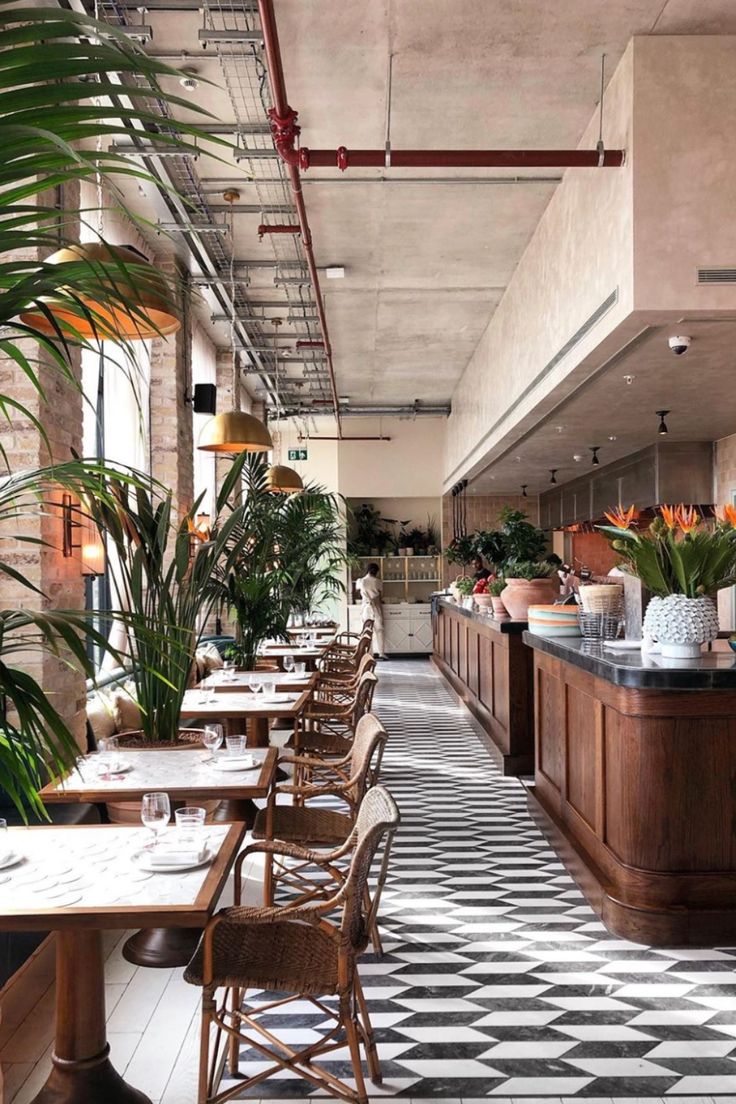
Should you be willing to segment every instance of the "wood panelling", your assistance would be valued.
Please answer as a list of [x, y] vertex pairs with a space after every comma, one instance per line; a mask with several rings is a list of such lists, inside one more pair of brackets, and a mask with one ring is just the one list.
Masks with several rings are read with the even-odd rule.
[[439, 602], [433, 619], [434, 657], [436, 664], [485, 729], [502, 753], [505, 774], [531, 774], [534, 770], [532, 667], [532, 653], [521, 640], [520, 625], [505, 625], [506, 631], [502, 631], [499, 623], [468, 614], [445, 602]]
[[529, 806], [551, 836], [565, 863], [608, 928], [621, 937], [660, 946], [731, 944], [736, 937], [736, 690], [690, 691], [644, 690], [620, 688], [558, 659], [535, 650], [537, 768], [534, 787], [529, 788]]

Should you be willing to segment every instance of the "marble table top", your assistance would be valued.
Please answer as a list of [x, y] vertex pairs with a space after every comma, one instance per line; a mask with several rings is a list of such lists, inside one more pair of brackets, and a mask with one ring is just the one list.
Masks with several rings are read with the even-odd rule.
[[[121, 749], [120, 756], [128, 770], [100, 776], [94, 756], [82, 757], [75, 769], [62, 779], [50, 783], [40, 792], [44, 802], [98, 801], [120, 801], [140, 799], [145, 792], [162, 791], [177, 799], [198, 797], [202, 800], [264, 797], [268, 794], [276, 766], [276, 749], [247, 748], [244, 754], [252, 757], [258, 764], [249, 770], [225, 771], [216, 769], [212, 756], [203, 748], [173, 747], [167, 750], [145, 749]], [[227, 760], [227, 753], [221, 749], [214, 758]]]
[[258, 671], [254, 672], [242, 671], [227, 672], [227, 678], [224, 670], [220, 669], [214, 671], [199, 684], [200, 688], [212, 689], [218, 692], [226, 692], [243, 691], [250, 688], [251, 681], [262, 683], [271, 680], [275, 681], [277, 691], [291, 693], [304, 691], [316, 682], [317, 676], [315, 672], [307, 672], [299, 676], [278, 672]]
[[309, 686], [303, 689], [297, 688], [291, 692], [282, 692], [288, 700], [276, 700], [266, 699], [262, 693], [256, 694], [249, 690], [245, 691], [241, 690], [225, 694], [215, 692], [211, 686], [206, 695], [199, 689], [187, 690], [184, 696], [181, 714], [182, 719], [199, 718], [216, 720], [223, 717], [296, 717], [301, 713], [309, 697]]
[[[145, 871], [135, 857], [152, 837], [142, 826], [103, 825], [64, 827], [51, 826], [15, 827], [8, 830], [11, 847], [20, 861], [0, 869], [0, 930], [26, 929], [44, 930], [75, 926], [106, 928], [142, 926], [166, 919], [167, 923], [203, 926], [218, 898], [245, 831], [245, 825], [208, 825], [202, 830], [214, 859], [199, 868], [171, 873]], [[171, 825], [166, 832], [177, 832]]]

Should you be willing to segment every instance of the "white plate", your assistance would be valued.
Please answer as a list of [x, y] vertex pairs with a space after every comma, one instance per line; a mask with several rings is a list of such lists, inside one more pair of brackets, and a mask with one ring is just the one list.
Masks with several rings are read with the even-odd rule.
[[296, 694], [280, 692], [276, 692], [270, 695], [266, 695], [264, 691], [261, 695], [262, 700], [266, 703], [272, 704], [289, 703], [296, 701], [300, 695]]
[[[114, 769], [106, 769], [103, 773], [109, 776], [114, 776], [127, 773], [134, 769], [134, 766], [132, 762], [123, 759]], [[102, 777], [101, 773], [100, 777]]]
[[16, 865], [22, 861], [26, 857], [18, 853], [12, 853], [0, 861], [0, 870], [6, 869]]
[[260, 762], [251, 756], [249, 762], [246, 757], [232, 759], [222, 756], [211, 762], [210, 765], [214, 770], [225, 772], [242, 772], [255, 769], [260, 766]]
[[304, 674], [288, 673], [283, 675], [275, 681], [285, 683], [302, 683], [307, 684], [310, 678], [310, 674], [305, 672]]
[[604, 641], [604, 647], [611, 650], [618, 651], [641, 650], [642, 640], [631, 640], [624, 639], [620, 640]]
[[199, 868], [212, 862], [215, 857], [215, 852], [208, 846], [203, 857], [200, 861], [189, 864], [159, 864], [155, 865], [150, 862], [150, 854], [145, 848], [134, 853], [132, 857], [133, 863], [143, 870], [150, 873], [182, 872]]

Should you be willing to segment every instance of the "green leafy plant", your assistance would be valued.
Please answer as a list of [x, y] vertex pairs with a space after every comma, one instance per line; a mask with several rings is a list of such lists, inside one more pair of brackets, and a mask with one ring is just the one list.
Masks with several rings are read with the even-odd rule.
[[94, 493], [89, 500], [89, 509], [101, 532], [105, 532], [115, 554], [111, 573], [113, 584], [131, 639], [135, 696], [141, 710], [141, 729], [147, 742], [174, 741], [178, 735], [183, 697], [187, 687], [198, 636], [198, 626], [206, 621], [218, 600], [217, 574], [227, 574], [241, 557], [248, 532], [242, 526], [243, 507], [231, 508], [229, 499], [239, 479], [245, 454], [234, 461], [218, 493], [214, 522], [207, 540], [196, 531], [195, 519], [200, 503], [198, 499], [179, 523], [174, 517], [171, 491], [157, 497], [140, 485], [132, 490], [113, 475], [106, 475], [104, 498]]
[[389, 544], [394, 543], [393, 535], [386, 529], [386, 523], [378, 510], [369, 503], [363, 503], [359, 509], [352, 512], [349, 519], [350, 523], [348, 546], [350, 552], [356, 556], [383, 555]]
[[454, 584], [459, 593], [464, 596], [469, 596], [472, 592], [476, 581], [468, 576], [460, 576], [455, 580]]
[[445, 550], [444, 554], [449, 564], [458, 564], [464, 567], [474, 559], [476, 555], [475, 542], [472, 535], [466, 535], [453, 539]]
[[425, 551], [428, 545], [427, 533], [420, 527], [415, 526], [404, 534], [403, 539], [405, 543], [404, 546], [412, 548], [415, 554]]
[[546, 550], [547, 542], [546, 537], [543, 531], [531, 523], [523, 512], [507, 507], [502, 510], [500, 515], [501, 525], [500, 532], [502, 536], [504, 551], [503, 564], [534, 561], [540, 558]]
[[505, 563], [507, 556], [507, 540], [503, 533], [497, 530], [478, 530], [473, 534], [476, 553], [490, 563], [496, 565]]
[[515, 562], [509, 562], [507, 566], [507, 579], [521, 579], [529, 581], [540, 579], [544, 579], [552, 577], [556, 571], [555, 565], [544, 562], [517, 561]]
[[681, 594], [691, 598], [714, 594], [719, 590], [736, 584], [736, 508], [727, 505], [714, 523], [708, 523], [693, 507], [660, 506], [659, 515], [643, 530], [638, 527], [635, 508], [624, 511], [621, 507], [605, 515], [612, 524], [598, 527], [610, 541], [613, 548], [623, 556], [626, 566], [655, 595], [662, 597], [674, 594]]
[[300, 494], [285, 496], [271, 496], [277, 511], [278, 539], [278, 558], [283, 577], [284, 598], [292, 611], [304, 617], [319, 610], [321, 605], [340, 594], [345, 588], [343, 576], [348, 557], [345, 549], [344, 528], [339, 501], [336, 496], [315, 485], [306, 487]]
[[508, 584], [504, 578], [498, 578], [493, 580], [489, 581], [487, 588], [487, 593], [494, 597], [499, 597]]

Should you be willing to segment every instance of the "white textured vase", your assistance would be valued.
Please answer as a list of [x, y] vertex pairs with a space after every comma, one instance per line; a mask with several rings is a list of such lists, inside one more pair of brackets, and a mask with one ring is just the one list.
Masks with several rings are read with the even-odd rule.
[[653, 596], [646, 610], [643, 627], [643, 631], [659, 643], [662, 656], [666, 658], [696, 658], [700, 656], [702, 645], [716, 639], [719, 628], [717, 610], [709, 597], [690, 598], [676, 593], [663, 598]]

